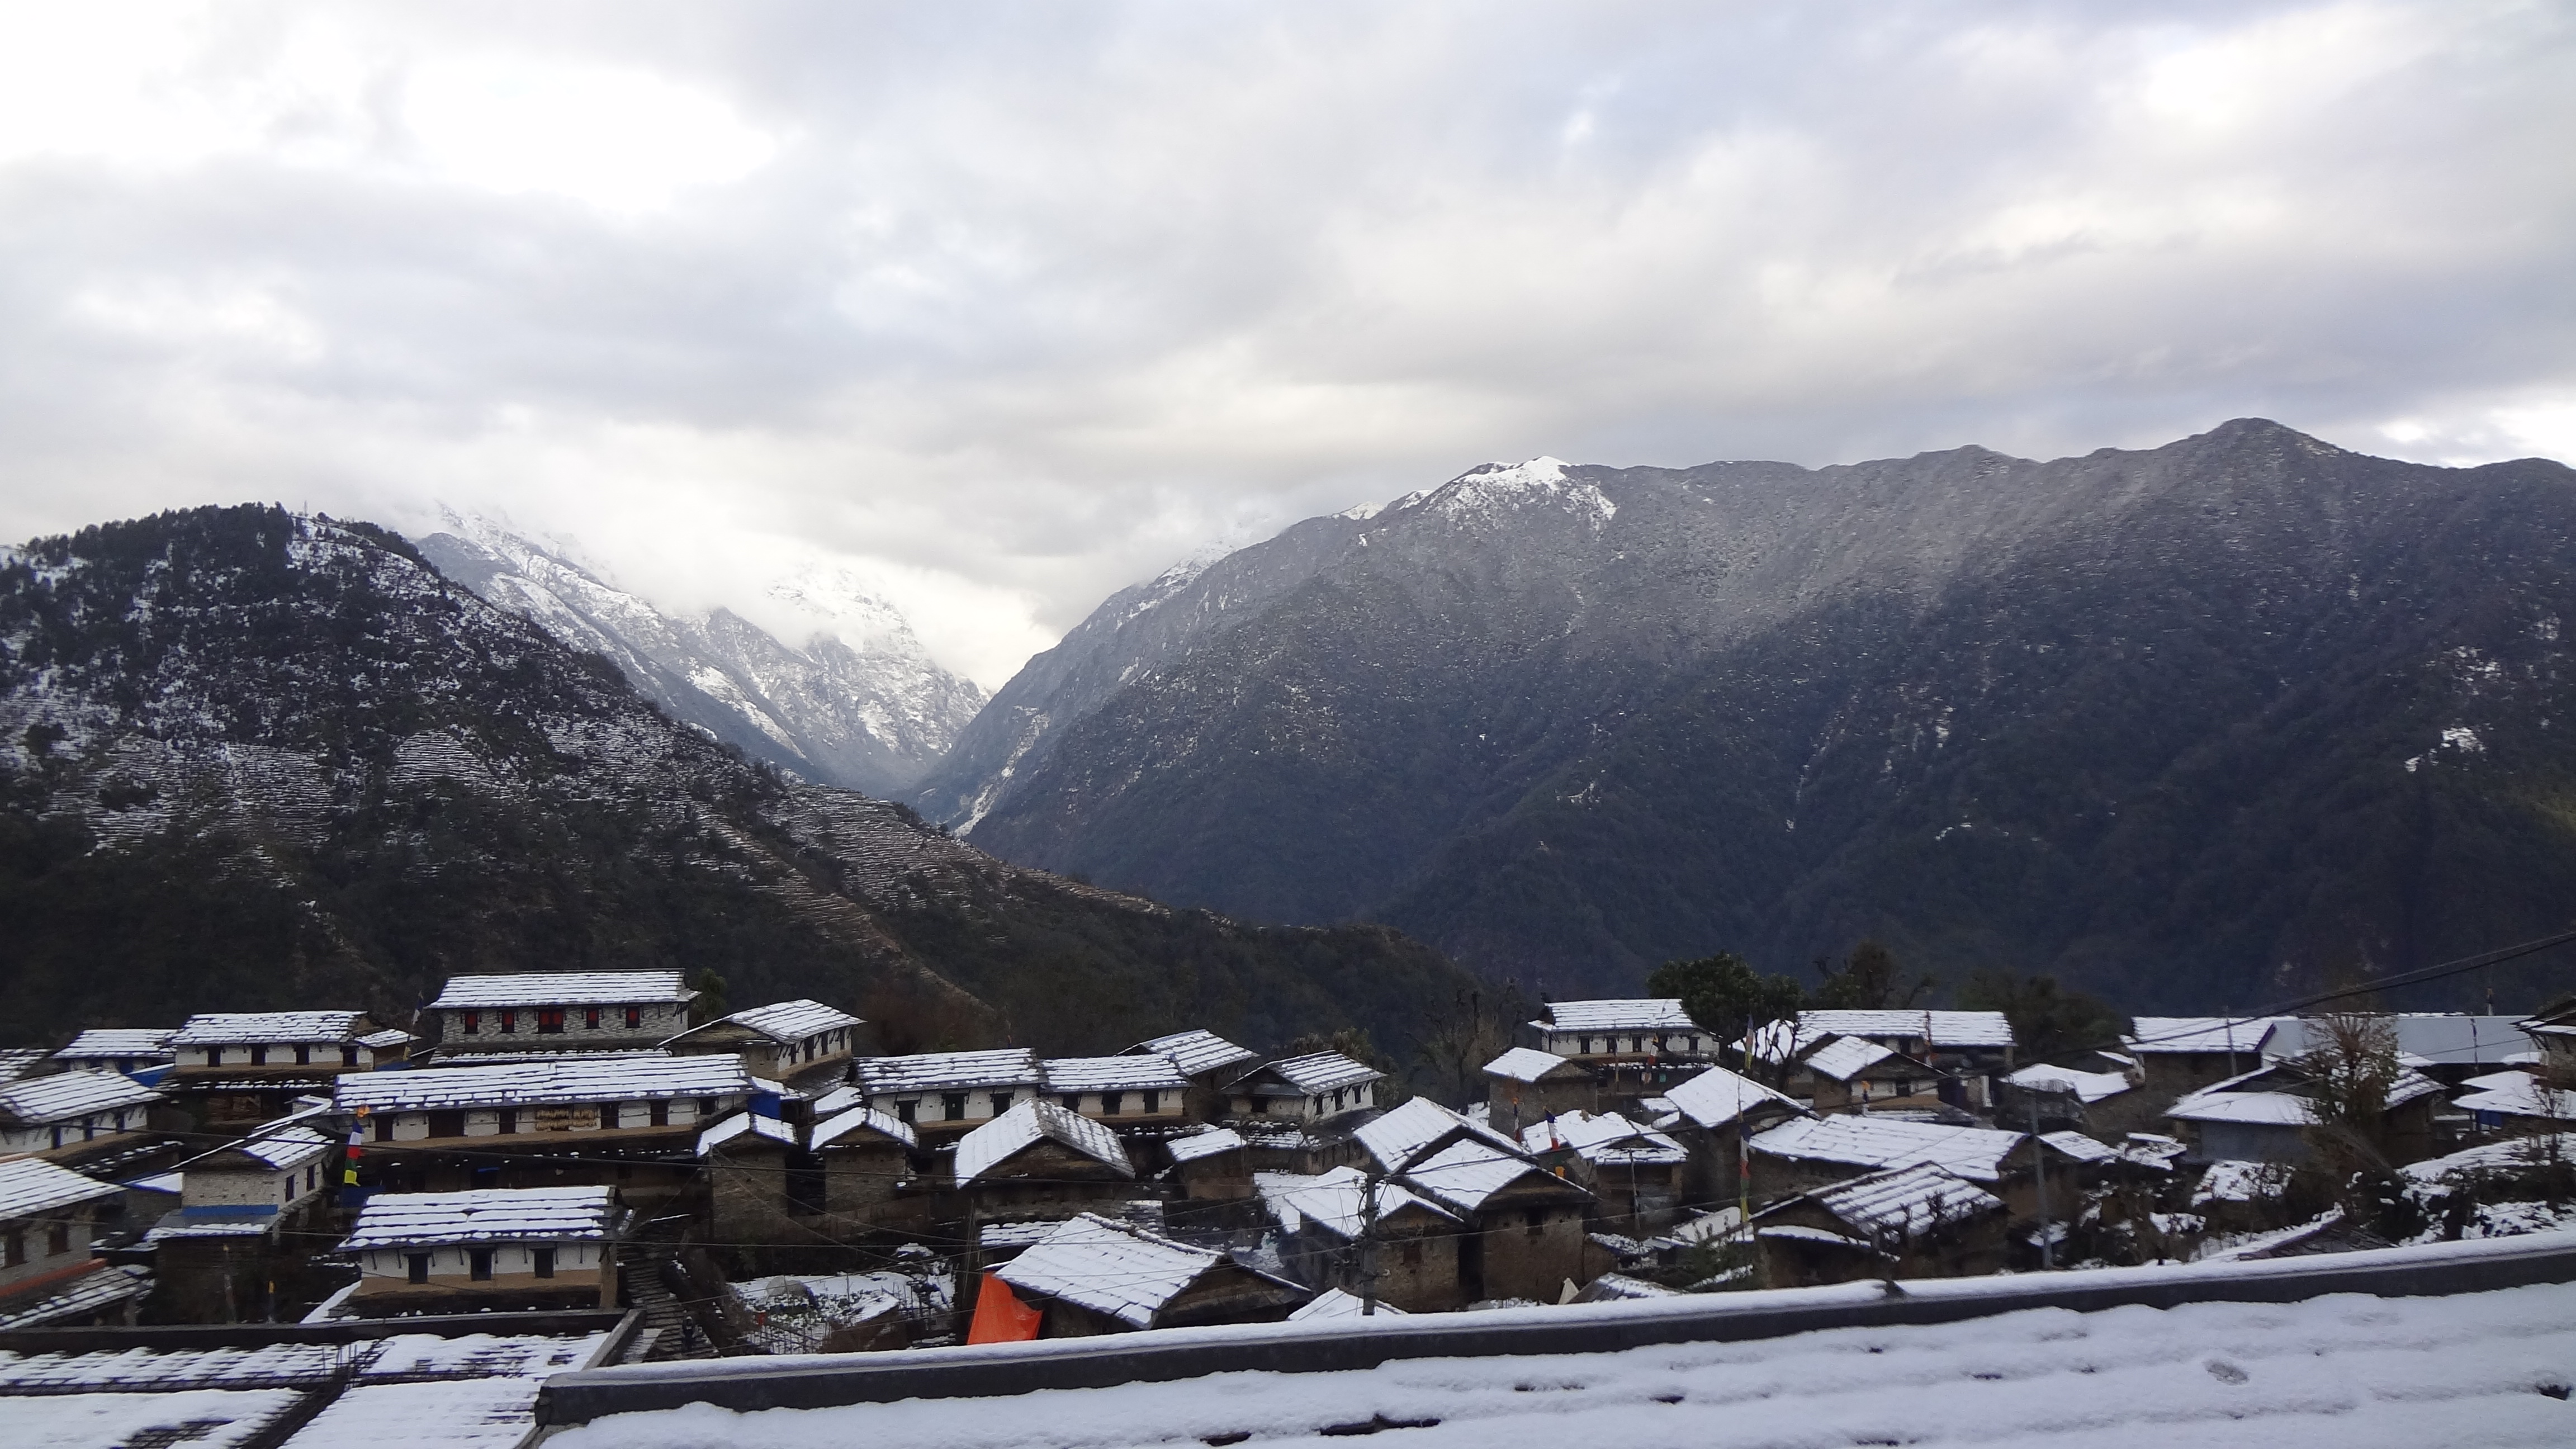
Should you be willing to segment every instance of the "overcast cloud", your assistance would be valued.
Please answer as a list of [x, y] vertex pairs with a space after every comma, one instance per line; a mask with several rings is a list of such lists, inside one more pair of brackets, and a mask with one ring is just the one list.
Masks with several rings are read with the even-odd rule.
[[1816, 465], [1976, 442], [2034, 456], [2160, 443], [2237, 415], [2265, 414], [2355, 448], [2435, 461], [2576, 455], [2576, 19], [2569, 5], [1504, 4], [120, 5], [44, 2], [0, 7], [0, 538], [203, 501], [276, 500], [423, 529], [438, 499], [563, 534], [665, 606], [752, 605], [773, 576], [826, 559], [878, 578], [941, 658], [994, 686], [1110, 592], [1202, 546], [1538, 452], [1617, 465], [1770, 456]]

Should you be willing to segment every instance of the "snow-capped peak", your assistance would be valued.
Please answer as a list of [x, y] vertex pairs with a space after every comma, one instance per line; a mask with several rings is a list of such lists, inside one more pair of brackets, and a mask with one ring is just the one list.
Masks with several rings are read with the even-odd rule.
[[817, 565], [770, 585], [767, 595], [818, 621], [817, 632], [833, 634], [861, 655], [924, 659], [928, 657], [904, 615], [855, 572], [845, 567]]
[[1606, 523], [1616, 514], [1616, 505], [1590, 482], [1569, 477], [1563, 460], [1544, 455], [1518, 464], [1489, 463], [1472, 469], [1432, 492], [1423, 505], [1433, 514], [1456, 521], [1520, 511], [1534, 506], [1563, 508], [1587, 517], [1595, 527]]

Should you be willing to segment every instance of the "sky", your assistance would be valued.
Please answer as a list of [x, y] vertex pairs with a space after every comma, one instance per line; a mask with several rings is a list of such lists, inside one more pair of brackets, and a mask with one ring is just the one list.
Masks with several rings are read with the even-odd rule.
[[853, 569], [901, 607], [936, 658], [994, 687], [1116, 589], [1210, 546], [1536, 454], [1622, 466], [1772, 457], [1814, 466], [1977, 443], [2036, 458], [2162, 443], [2240, 415], [2268, 416], [2354, 449], [2433, 462], [2576, 456], [2576, 15], [2568, 4], [1587, 3], [727, 4], [0, 3], [0, 539], [203, 502], [273, 501], [427, 532], [446, 505], [557, 538], [663, 607], [759, 609], [769, 583], [821, 563]]

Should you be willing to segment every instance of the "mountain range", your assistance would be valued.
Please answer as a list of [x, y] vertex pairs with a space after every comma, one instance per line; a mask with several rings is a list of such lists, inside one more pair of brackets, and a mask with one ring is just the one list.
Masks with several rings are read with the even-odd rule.
[[[2140, 1010], [2227, 1010], [2331, 979], [2441, 961], [2566, 927], [2576, 895], [2576, 738], [2565, 623], [2576, 616], [2576, 473], [2544, 459], [2453, 469], [2369, 457], [2251, 418], [2158, 448], [2033, 462], [1974, 447], [1832, 468], [1730, 461], [1683, 469], [1491, 464], [1393, 504], [1300, 523], [1271, 540], [1121, 593], [999, 691], [909, 798], [999, 856], [1257, 920], [1391, 923], [1485, 972], [1560, 996], [1632, 990], [1658, 961], [1728, 949], [1789, 972], [1873, 936], [1950, 982], [1982, 969], [2051, 974]], [[2510, 1003], [2567, 974], [2540, 958], [2417, 995], [2456, 1005], [2491, 987]]]
[[899, 611], [845, 573], [809, 572], [772, 585], [771, 596], [815, 624], [804, 643], [791, 647], [727, 608], [675, 617], [604, 580], [568, 555], [485, 517], [449, 513], [449, 529], [412, 540], [424, 559], [491, 602], [526, 616], [571, 647], [605, 656], [671, 717], [810, 780], [887, 796], [912, 786], [943, 756], [986, 700], [982, 688], [932, 661]]
[[[1100, 1052], [1192, 1024], [1262, 1047], [1358, 1027], [1400, 1054], [1424, 1010], [1472, 983], [1439, 955], [1381, 926], [1253, 927], [1005, 863], [953, 839], [903, 806], [793, 776], [663, 712], [608, 654], [584, 651], [439, 573], [410, 542], [370, 525], [247, 506], [165, 514], [0, 549], [0, 989], [11, 1003], [0, 1039], [43, 1042], [79, 1025], [173, 1025], [193, 1010], [360, 1006], [400, 1024], [454, 972], [639, 967], [718, 972], [736, 1006], [809, 995], [869, 1017], [885, 1051], [1016, 1043], [1054, 1052]], [[567, 598], [574, 586], [523, 556], [513, 566]]]

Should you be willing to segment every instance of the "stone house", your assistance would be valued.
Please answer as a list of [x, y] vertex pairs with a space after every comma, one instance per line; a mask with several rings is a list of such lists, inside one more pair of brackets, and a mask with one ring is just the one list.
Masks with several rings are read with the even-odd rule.
[[1040, 1063], [1043, 1092], [1066, 1110], [1076, 1112], [1123, 1132], [1140, 1129], [1167, 1129], [1188, 1124], [1191, 1080], [1168, 1055], [1133, 1052], [1114, 1056], [1050, 1059]]
[[1185, 1244], [1135, 1226], [1084, 1213], [1069, 1219], [988, 1276], [1008, 1286], [1021, 1303], [1042, 1313], [1038, 1337], [1088, 1336], [1155, 1328], [1280, 1321], [1308, 1297], [1296, 1284], [1246, 1266], [1225, 1253]]
[[835, 1230], [883, 1225], [912, 1216], [896, 1206], [920, 1179], [920, 1139], [913, 1128], [884, 1113], [861, 1104], [818, 1119], [808, 1135], [808, 1149], [822, 1168], [824, 1210], [834, 1221]]
[[1514, 1135], [1552, 1115], [1599, 1109], [1600, 1101], [1590, 1066], [1530, 1047], [1513, 1047], [1482, 1067], [1487, 1084], [1488, 1121], [1499, 1131]]
[[1468, 1230], [1458, 1239], [1460, 1292], [1471, 1302], [1501, 1298], [1556, 1303], [1567, 1281], [1579, 1288], [1588, 1279], [1586, 1223], [1592, 1195], [1516, 1152], [1503, 1152], [1481, 1139], [1457, 1139], [1412, 1163], [1399, 1177], [1405, 1187], [1463, 1218]]
[[151, 1250], [157, 1283], [153, 1305], [156, 1316], [201, 1322], [256, 1321], [274, 1311], [273, 1292], [292, 1302], [309, 1280], [308, 1265], [328, 1238], [345, 1144], [311, 1124], [319, 1099], [305, 1111], [258, 1126], [238, 1140], [186, 1159], [170, 1176], [180, 1184], [177, 1205], [160, 1214], [141, 1242]]
[[1107, 1126], [1044, 1098], [1025, 1100], [956, 1141], [952, 1180], [972, 1220], [1024, 1220], [1069, 1217], [1090, 1208], [1119, 1203], [1134, 1195], [1135, 1168], [1117, 1134]]
[[2123, 1038], [2122, 1052], [2140, 1063], [2142, 1089], [2158, 1106], [2263, 1065], [2262, 1044], [2275, 1028], [2296, 1019], [2285, 1017], [2235, 1018], [2231, 1017], [2135, 1017], [2131, 1034]]
[[44, 1076], [31, 1076], [0, 1085], [0, 1153], [25, 1153], [64, 1163], [91, 1161], [150, 1141], [151, 1113], [165, 1099], [164, 1094], [116, 1072], [70, 1071]]
[[666, 1199], [686, 1187], [694, 1176], [694, 1144], [702, 1129], [762, 1099], [775, 1104], [779, 1085], [750, 1075], [735, 1056], [682, 1057], [573, 1054], [528, 1061], [356, 1075], [342, 1078], [334, 1094], [338, 1109], [363, 1116], [362, 1179], [387, 1190], [417, 1191], [596, 1185], [619, 1187], [629, 1200]]
[[176, 1062], [158, 1085], [206, 1127], [242, 1130], [288, 1115], [295, 1097], [330, 1093], [342, 1073], [368, 1072], [404, 1056], [408, 1033], [387, 1034], [362, 1013], [353, 1011], [204, 1012], [191, 1017], [169, 1040]]
[[1529, 1126], [1522, 1134], [1521, 1146], [1544, 1166], [1563, 1162], [1566, 1177], [1594, 1195], [1590, 1227], [1625, 1236], [1644, 1238], [1671, 1226], [1678, 1215], [1685, 1187], [1689, 1153], [1675, 1138], [1614, 1113], [1592, 1114], [1577, 1110]]
[[170, 1044], [175, 1028], [93, 1028], [79, 1033], [70, 1044], [52, 1054], [49, 1062], [58, 1071], [108, 1071], [131, 1076], [172, 1066], [176, 1054]]
[[1254, 1173], [1250, 1165], [1247, 1140], [1235, 1128], [1211, 1127], [1202, 1132], [1170, 1140], [1165, 1148], [1173, 1163], [1173, 1176], [1185, 1199], [1195, 1202], [1235, 1202], [1248, 1200], [1255, 1195]]
[[135, 1280], [90, 1255], [101, 1212], [118, 1202], [120, 1189], [31, 1155], [0, 1159], [0, 1317], [18, 1326], [58, 1326], [105, 1319], [130, 1321], [134, 1301], [141, 1294]]
[[613, 1252], [627, 1218], [609, 1188], [597, 1186], [377, 1195], [363, 1206], [339, 1250], [358, 1264], [362, 1277], [348, 1304], [361, 1316], [614, 1306], [619, 1294]]
[[1325, 1051], [1274, 1061], [1239, 1074], [1226, 1087], [1229, 1115], [1243, 1121], [1315, 1125], [1374, 1108], [1376, 1087], [1385, 1074], [1340, 1053]]
[[466, 975], [450, 978], [439, 996], [424, 1009], [423, 1024], [431, 1031], [440, 1059], [490, 1053], [513, 1054], [650, 1049], [688, 1028], [688, 1007], [699, 994], [685, 986], [679, 971], [572, 971]]
[[1044, 1080], [1033, 1051], [1012, 1049], [863, 1058], [855, 1064], [855, 1081], [867, 1105], [913, 1128], [927, 1145], [955, 1139], [1032, 1098], [1042, 1089]]
[[1185, 1118], [1195, 1123], [1221, 1120], [1228, 1112], [1227, 1085], [1260, 1060], [1259, 1054], [1200, 1028], [1158, 1037], [1126, 1048], [1126, 1054], [1162, 1056], [1172, 1061], [1189, 1081]]
[[1953, 1277], [1994, 1273], [2005, 1267], [2009, 1212], [2002, 1198], [1929, 1163], [1871, 1174], [1776, 1202], [1757, 1212], [1752, 1222], [1763, 1259], [1765, 1287], [1797, 1287], [1875, 1277]]
[[[2166, 1114], [2189, 1149], [2186, 1160], [2195, 1164], [2220, 1160], [2298, 1163], [2310, 1156], [2309, 1129], [2316, 1119], [2312, 1102], [2317, 1088], [2309, 1073], [2294, 1061], [2284, 1061], [2223, 1080], [2178, 1099]], [[2436, 1156], [2435, 1115], [2445, 1104], [2441, 1084], [2411, 1069], [2400, 1068], [2390, 1087], [2381, 1126], [2385, 1153], [2393, 1166]]]
[[789, 1084], [828, 1084], [843, 1079], [854, 1057], [863, 1020], [810, 999], [797, 999], [739, 1011], [680, 1033], [661, 1043], [663, 1049], [677, 1056], [735, 1054], [753, 1075]]
[[1682, 1145], [1690, 1157], [1684, 1173], [1684, 1201], [1697, 1204], [1737, 1201], [1741, 1191], [1742, 1138], [1807, 1114], [1805, 1108], [1786, 1095], [1723, 1067], [1711, 1066], [1667, 1090], [1666, 1097], [1675, 1110], [1654, 1125]]
[[1838, 1034], [1823, 1038], [1789, 1065], [1784, 1082], [1790, 1096], [1805, 1098], [1816, 1113], [1825, 1114], [1874, 1109], [1936, 1111], [1944, 1105], [1939, 1087], [1944, 1074], [1931, 1065], [1865, 1038]]
[[2002, 1012], [1917, 1009], [1853, 1010], [1802, 1010], [1795, 1024], [1775, 1023], [1756, 1033], [1747, 1046], [1756, 1058], [1793, 1065], [1837, 1035], [1872, 1044], [1933, 1070], [1937, 1102], [1964, 1111], [1987, 1111], [1994, 1101], [1994, 1080], [2014, 1069], [2015, 1040], [2008, 1020]]
[[1544, 1017], [1529, 1023], [1541, 1051], [1579, 1063], [1592, 1073], [1598, 1096], [1582, 1106], [1593, 1110], [1662, 1095], [1691, 1072], [1718, 1059], [1718, 1041], [1690, 1019], [1677, 998], [1637, 998], [1556, 1002], [1546, 1005]]
[[[1459, 1268], [1466, 1225], [1459, 1214], [1393, 1180], [1372, 1183], [1361, 1171], [1344, 1166], [1319, 1175], [1261, 1173], [1257, 1179], [1259, 1199], [1278, 1230], [1281, 1259], [1293, 1277], [1311, 1289], [1363, 1295], [1372, 1270], [1380, 1303], [1416, 1313], [1455, 1310], [1471, 1300]], [[1373, 1255], [1363, 1252], [1363, 1237], [1375, 1245]]]

